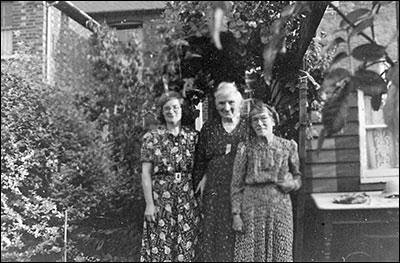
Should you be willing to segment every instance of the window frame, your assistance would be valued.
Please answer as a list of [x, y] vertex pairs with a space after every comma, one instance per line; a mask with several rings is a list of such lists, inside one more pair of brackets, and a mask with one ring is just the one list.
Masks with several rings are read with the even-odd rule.
[[11, 9], [11, 11], [12, 11], [13, 2], [11, 1], [1, 1], [1, 30], [8, 30], [12, 29], [13, 20], [12, 17], [12, 13], [13, 12], [7, 12], [6, 7]]
[[364, 94], [362, 90], [357, 90], [358, 105], [359, 121], [359, 132], [360, 154], [360, 180], [361, 184], [374, 183], [383, 183], [389, 180], [396, 179], [398, 180], [399, 176], [399, 167], [390, 168], [386, 168], [368, 169], [367, 152], [367, 129], [372, 128], [383, 128], [388, 127], [384, 124], [370, 125], [366, 125], [365, 118], [365, 111]]

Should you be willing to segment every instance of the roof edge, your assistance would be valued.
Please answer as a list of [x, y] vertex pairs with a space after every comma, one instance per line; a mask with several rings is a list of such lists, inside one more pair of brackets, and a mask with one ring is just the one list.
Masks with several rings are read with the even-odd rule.
[[77, 7], [69, 1], [45, 1], [50, 5], [48, 6], [52, 6], [56, 8], [67, 15], [81, 25], [93, 32], [95, 27], [101, 27], [100, 23], [94, 19], [85, 12]]

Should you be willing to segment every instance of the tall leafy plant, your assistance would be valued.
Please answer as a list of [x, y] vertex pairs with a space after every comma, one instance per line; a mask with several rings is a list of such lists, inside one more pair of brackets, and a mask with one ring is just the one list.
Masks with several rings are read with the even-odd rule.
[[89, 58], [93, 65], [94, 75], [101, 83], [94, 91], [94, 95], [87, 99], [92, 102], [87, 104], [87, 110], [92, 113], [92, 118], [100, 123], [103, 139], [109, 143], [112, 151], [112, 168], [119, 179], [115, 183], [121, 184], [116, 189], [120, 196], [124, 196], [130, 199], [139, 195], [137, 191], [139, 187], [137, 180], [140, 176], [138, 175], [140, 146], [140, 138], [144, 131], [143, 122], [144, 115], [154, 107], [153, 85], [146, 85], [151, 81], [146, 81], [147, 74], [143, 69], [143, 61], [138, 44], [133, 37], [129, 44], [120, 43], [114, 30], [105, 25], [95, 28], [95, 32], [90, 39], [91, 51]]
[[[379, 15], [379, 11], [383, 5], [389, 4], [393, 1], [373, 1], [370, 8], [359, 8], [345, 15], [334, 5], [330, 2], [329, 4], [337, 13], [342, 19], [339, 25], [338, 32], [345, 32], [346, 37], [339, 36], [333, 39], [326, 49], [328, 51], [341, 45], [345, 45], [347, 49], [336, 54], [326, 72], [326, 76], [322, 86], [324, 92], [330, 95], [327, 99], [322, 111], [322, 122], [324, 127], [320, 134], [319, 143], [319, 150], [322, 145], [325, 137], [330, 136], [338, 132], [344, 127], [348, 112], [348, 98], [350, 94], [358, 89], [362, 90], [364, 94], [371, 97], [371, 108], [376, 111], [381, 108], [383, 94], [387, 94], [387, 99], [383, 109], [385, 121], [389, 128], [394, 134], [398, 134], [399, 130], [399, 71], [398, 62], [394, 62], [387, 52], [387, 48], [390, 43], [381, 44], [377, 42], [375, 37], [374, 24]], [[354, 47], [350, 46], [352, 38], [363, 38], [368, 42]], [[385, 64], [387, 67], [383, 73], [376, 72], [373, 68], [377, 63]], [[337, 66], [344, 58], [349, 60], [350, 69]], [[393, 36], [392, 41], [398, 38], [398, 31]], [[373, 34], [368, 34], [366, 30], [370, 30]]]
[[[11, 261], [43, 260], [47, 254], [47, 260], [59, 260], [66, 243], [63, 237], [65, 212], [68, 211], [68, 232], [72, 231], [83, 219], [87, 218], [93, 208], [97, 206], [107, 193], [105, 186], [109, 184], [105, 175], [109, 175], [107, 150], [94, 123], [88, 122], [82, 108], [76, 107], [75, 95], [65, 87], [51, 87], [42, 81], [41, 56], [29, 48], [20, 51], [10, 59], [2, 60], [1, 87], [1, 130], [1, 167], [2, 193], [1, 197], [2, 215], [2, 260]], [[67, 247], [70, 252], [72, 242]]]

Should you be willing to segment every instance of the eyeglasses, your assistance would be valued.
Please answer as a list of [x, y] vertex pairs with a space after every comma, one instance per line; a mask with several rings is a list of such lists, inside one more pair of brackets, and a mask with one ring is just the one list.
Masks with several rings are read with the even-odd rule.
[[267, 123], [270, 119], [271, 118], [264, 116], [260, 116], [262, 117], [255, 117], [251, 118], [251, 123], [253, 124], [257, 124], [260, 120], [263, 123]]
[[175, 105], [173, 106], [169, 106], [163, 107], [163, 112], [166, 113], [170, 111], [171, 110], [173, 110], [175, 112], [179, 111], [181, 108], [179, 105]]

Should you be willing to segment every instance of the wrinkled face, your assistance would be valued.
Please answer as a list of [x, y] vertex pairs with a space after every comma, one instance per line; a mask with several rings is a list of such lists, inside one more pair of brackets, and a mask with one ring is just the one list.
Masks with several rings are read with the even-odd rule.
[[178, 99], [172, 99], [170, 100], [164, 104], [163, 109], [163, 113], [166, 123], [170, 123], [175, 124], [181, 121], [182, 116], [182, 112], [181, 105]]
[[251, 117], [251, 124], [253, 129], [257, 135], [258, 136], [264, 136], [264, 137], [272, 135], [273, 131], [273, 128], [275, 125], [273, 118], [267, 112], [263, 112], [255, 115]]
[[216, 107], [219, 114], [223, 119], [233, 119], [234, 117], [238, 117], [240, 114], [240, 103], [237, 97], [234, 93], [230, 93], [228, 94], [221, 94], [216, 97]]

